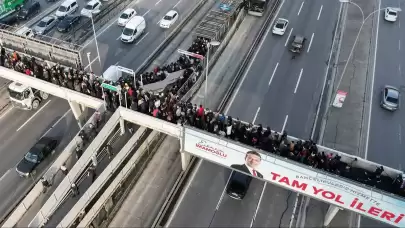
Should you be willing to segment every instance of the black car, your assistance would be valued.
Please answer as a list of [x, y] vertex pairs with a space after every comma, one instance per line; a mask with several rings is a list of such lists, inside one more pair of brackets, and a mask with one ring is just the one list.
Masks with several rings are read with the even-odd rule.
[[29, 1], [31, 2], [27, 2], [19, 11], [17, 16], [19, 20], [27, 20], [29, 19], [36, 14], [38, 14], [40, 11], [40, 6], [39, 2], [35, 1]]
[[74, 26], [80, 23], [81, 16], [79, 15], [68, 15], [70, 16], [66, 16], [62, 21], [60, 21], [57, 27], [57, 30], [60, 32], [67, 32], [71, 30]]
[[229, 180], [228, 187], [227, 185], [226, 191], [228, 195], [232, 198], [240, 200], [242, 200], [245, 196], [249, 188], [252, 178], [252, 177], [242, 173], [241, 172], [233, 171]]
[[11, 16], [10, 16], [0, 19], [0, 29], [6, 29], [17, 24], [18, 23], [18, 19], [16, 15], [15, 14]]
[[47, 137], [43, 137], [26, 153], [24, 157], [17, 165], [16, 170], [19, 175], [23, 177], [27, 177], [35, 173], [34, 171], [37, 166], [47, 157], [53, 152], [57, 145], [57, 140], [52, 138]]

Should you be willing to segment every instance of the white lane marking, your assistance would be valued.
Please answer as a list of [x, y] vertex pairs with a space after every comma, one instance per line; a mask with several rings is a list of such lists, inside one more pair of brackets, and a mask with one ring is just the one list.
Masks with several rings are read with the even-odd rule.
[[307, 50], [307, 54], [309, 52], [313, 41], [314, 36], [314, 32], [311, 37], [311, 39]]
[[48, 102], [47, 102], [36, 112], [26, 121], [16, 130], [18, 132], [20, 130], [31, 120], [48, 105], [51, 101], [52, 100], [48, 100]]
[[115, 39], [118, 40], [121, 38], [121, 34]]
[[290, 39], [291, 33], [292, 35], [293, 28], [291, 28], [291, 29], [285, 43], [285, 45], [286, 47]]
[[180, 0], [172, 7], [175, 8], [180, 4], [182, 0]]
[[401, 46], [401, 40], [399, 40], [398, 45], [398, 49], [400, 52]]
[[[334, 49], [332, 48], [331, 48], [325, 73], [324, 78], [323, 86], [322, 88], [320, 97], [323, 97], [325, 92], [326, 85], [328, 80], [328, 70], [329, 70], [332, 57], [332, 54]], [[321, 106], [318, 106], [315, 117], [314, 123], [317, 123], [319, 117]], [[338, 29], [336, 27], [333, 37], [332, 47], [334, 47], [336, 40], [337, 33]], [[314, 139], [314, 135], [316, 131], [312, 131], [311, 138], [309, 139]], [[340, 18], [340, 14], [338, 17], [338, 21]], [[320, 138], [319, 141], [322, 141], [322, 138]], [[341, 6], [339, 7], [342, 7], [342, 3]]]
[[184, 198], [190, 187], [192, 182], [194, 179], [197, 173], [200, 168], [203, 161], [204, 160], [200, 159], [195, 169], [192, 174], [191, 173], [190, 179], [186, 185], [178, 200], [178, 204], [177, 202], [173, 210], [173, 211], [169, 217], [165, 227], [171, 227], [171, 223], [177, 212], [180, 206], [181, 202], [183, 202]]
[[149, 32], [145, 34], [136, 44], [137, 46], [149, 33]]
[[252, 228], [256, 217], [259, 210], [262, 199], [267, 185], [267, 181], [266, 183], [265, 181], [263, 189], [260, 196], [258, 203], [256, 207], [256, 209], [251, 222], [250, 227], [251, 228]]
[[293, 224], [295, 220], [295, 217], [296, 211], [298, 208], [298, 203], [300, 194], [298, 192], [296, 198], [294, 205], [291, 217], [290, 219], [289, 228], [292, 228]]
[[282, 128], [281, 133], [283, 133], [285, 129], [288, 119], [288, 115], [286, 115]]
[[399, 74], [401, 77], [401, 65], [398, 66]]
[[[247, 69], [246, 70], [242, 79], [232, 97], [225, 111], [225, 114], [227, 114], [239, 91], [246, 78], [246, 77], [258, 54], [271, 29], [272, 29], [271, 26], [269, 26], [257, 49], [253, 57], [253, 58], [249, 64]], [[284, 3], [284, 1], [283, 0], [273, 19], [272, 20], [271, 24], [273, 24], [275, 19], [280, 11]]]
[[322, 12], [323, 6], [324, 5], [321, 5], [318, 15], [317, 20], [319, 20]]
[[71, 113], [71, 109], [68, 110], [68, 111], [64, 113], [64, 115], [59, 118], [51, 127], [51, 128], [48, 129], [41, 137], [41, 138], [48, 134], [59, 122], [67, 116], [67, 113], [68, 115], [70, 111]]
[[160, 19], [156, 24], [158, 25], [161, 21], [163, 19]]
[[258, 108], [253, 119], [252, 124], [254, 124], [260, 111], [260, 107], [258, 107]]
[[[371, 88], [370, 103], [370, 107], [368, 115], [368, 126], [366, 136], [365, 156], [365, 159], [367, 159], [368, 154], [369, 138], [371, 121], [371, 117], [373, 104], [373, 94], [375, 75], [376, 63], [377, 53], [378, 43], [379, 33], [380, 19], [380, 15], [382, 14], [378, 14], [377, 23], [376, 37], [374, 55], [374, 63], [372, 76], [371, 81]], [[381, 0], [379, 0], [379, 3], [378, 10], [381, 10]], [[361, 217], [359, 216], [358, 224], [360, 224]]]
[[163, 0], [159, 0], [159, 1], [155, 3], [155, 7], [156, 6]]
[[277, 63], [274, 70], [273, 71], [272, 75], [269, 81], [268, 86], [270, 86], [275, 74], [279, 64], [279, 62], [277, 62]]
[[237, 172], [232, 170], [231, 174], [230, 174], [223, 190], [220, 198], [217, 204], [216, 209], [217, 210], [218, 210], [223, 199], [226, 191], [226, 189], [228, 185], [233, 172]]
[[89, 65], [92, 65], [98, 58], [98, 56], [90, 62], [84, 69], [85, 70], [91, 66]]
[[150, 9], [141, 16], [145, 17], [145, 15], [147, 15], [150, 11]]
[[303, 1], [299, 9], [297, 16], [299, 16], [303, 6], [304, 2], [305, 1]]
[[12, 169], [8, 169], [0, 178], [0, 182], [4, 179], [5, 175], [6, 177], [7, 175], [11, 170]]
[[299, 86], [299, 85], [303, 71], [303, 68], [301, 68], [299, 76], [295, 87], [294, 94], [296, 93]]
[[3, 113], [0, 117], [0, 119], [1, 119], [7, 115], [13, 108], [13, 107], [11, 104], [10, 107], [5, 111]]

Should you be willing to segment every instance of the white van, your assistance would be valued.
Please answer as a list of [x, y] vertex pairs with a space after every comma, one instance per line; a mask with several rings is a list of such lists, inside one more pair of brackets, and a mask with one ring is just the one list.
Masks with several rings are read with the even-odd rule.
[[55, 14], [59, 18], [63, 18], [68, 15], [72, 14], [78, 10], [78, 5], [76, 0], [65, 0], [59, 7]]
[[146, 27], [146, 23], [144, 17], [140, 16], [135, 16], [126, 24], [121, 35], [121, 41], [125, 43], [131, 43], [142, 35], [145, 31]]

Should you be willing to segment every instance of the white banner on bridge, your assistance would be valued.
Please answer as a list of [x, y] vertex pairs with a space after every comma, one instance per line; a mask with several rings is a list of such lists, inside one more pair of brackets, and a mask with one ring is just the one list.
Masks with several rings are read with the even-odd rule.
[[405, 207], [404, 201], [391, 196], [382, 194], [345, 181], [337, 178], [330, 174], [321, 173], [316, 170], [294, 162], [281, 159], [251, 150], [245, 147], [205, 133], [204, 134], [197, 130], [185, 128], [184, 139], [184, 150], [194, 155], [226, 167], [232, 168], [258, 178], [262, 178], [271, 183], [293, 191], [298, 192], [328, 203], [398, 227], [405, 227], [405, 221], [404, 217]]

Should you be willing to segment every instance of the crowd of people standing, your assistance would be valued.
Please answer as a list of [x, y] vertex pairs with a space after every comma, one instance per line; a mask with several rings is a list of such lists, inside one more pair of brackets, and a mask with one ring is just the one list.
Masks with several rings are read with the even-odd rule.
[[[114, 83], [106, 81], [91, 72], [87, 73], [80, 69], [66, 68], [60, 65], [51, 66], [41, 63], [33, 57], [21, 56], [16, 52], [9, 53], [2, 47], [0, 60], [1, 66], [11, 68], [19, 72], [101, 99], [105, 99], [107, 108], [112, 111], [122, 106], [177, 124], [186, 124], [248, 145], [310, 166], [370, 185], [383, 190], [397, 194], [405, 195], [405, 183], [400, 174], [396, 177], [388, 177], [383, 175], [384, 167], [376, 167], [375, 172], [368, 172], [355, 168], [350, 164], [344, 163], [338, 154], [333, 155], [319, 151], [316, 143], [311, 140], [305, 141], [301, 140], [293, 141], [288, 139], [287, 132], [277, 133], [272, 131], [270, 127], [264, 127], [260, 124], [255, 126], [251, 124], [247, 124], [238, 119], [205, 108], [201, 105], [193, 104], [180, 100], [201, 74], [203, 69], [200, 60], [189, 56], [181, 55], [176, 62], [160, 67], [156, 67], [152, 72], [142, 73], [135, 76], [135, 81], [132, 77], [124, 77]], [[175, 82], [159, 93], [152, 93], [143, 89], [144, 85], [164, 80], [169, 73], [177, 72], [184, 69], [182, 76]], [[193, 42], [188, 51], [206, 56], [208, 39], [198, 37]], [[101, 82], [122, 86], [121, 95], [113, 91], [101, 89]]]

